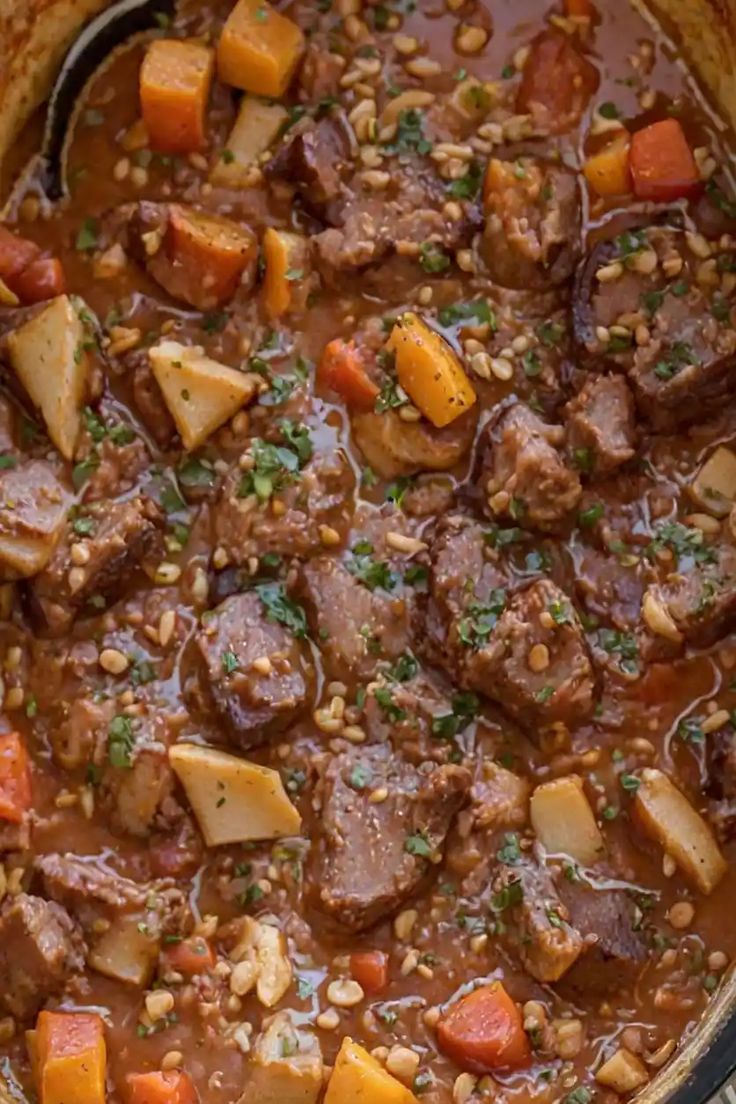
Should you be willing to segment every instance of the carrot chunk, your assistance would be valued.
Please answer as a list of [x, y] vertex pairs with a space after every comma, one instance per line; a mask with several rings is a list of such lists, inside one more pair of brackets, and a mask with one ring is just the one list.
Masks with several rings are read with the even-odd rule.
[[379, 389], [365, 370], [360, 353], [354, 342], [347, 342], [342, 339], [334, 339], [324, 349], [317, 371], [317, 380], [321, 385], [338, 393], [351, 409], [372, 411], [379, 394]]
[[105, 1104], [106, 1050], [103, 1021], [99, 1015], [91, 1013], [66, 1013], [42, 1011], [37, 1020], [35, 1044], [40, 1104]]
[[263, 252], [265, 263], [265, 271], [263, 288], [266, 311], [271, 319], [277, 319], [296, 307], [303, 298], [299, 293], [304, 286], [304, 279], [308, 275], [309, 253], [307, 239], [300, 235], [268, 228], [265, 233], [263, 243]]
[[193, 936], [167, 948], [165, 952], [165, 957], [169, 968], [187, 976], [191, 976], [204, 973], [213, 968], [216, 962], [216, 956], [211, 944], [202, 936]]
[[565, 0], [565, 13], [568, 17], [575, 18], [592, 18], [595, 14], [595, 9], [592, 0]]
[[631, 190], [630, 155], [630, 144], [628, 134], [617, 138], [598, 153], [588, 158], [584, 166], [584, 174], [592, 190], [600, 196], [618, 196], [626, 194]]
[[170, 154], [195, 152], [203, 148], [206, 142], [205, 119], [214, 66], [214, 54], [211, 49], [195, 42], [163, 39], [154, 41], [147, 50], [140, 73], [140, 96], [143, 119], [148, 132], [151, 146], [155, 149]]
[[406, 312], [395, 323], [386, 346], [395, 353], [398, 380], [413, 402], [435, 427], [440, 428], [449, 425], [476, 403], [476, 393], [455, 352], [445, 340], [414, 313]]
[[40, 258], [30, 263], [13, 281], [13, 289], [24, 304], [31, 304], [41, 302], [65, 294], [66, 286], [64, 271], [60, 260], [56, 258]]
[[557, 31], [544, 31], [533, 41], [524, 67], [516, 101], [516, 109], [519, 113], [530, 114], [554, 134], [561, 134], [577, 125], [599, 83], [599, 75], [595, 67], [571, 42], [569, 36]]
[[36, 244], [25, 239], [0, 225], [0, 278], [14, 291], [13, 282], [33, 261], [39, 257], [41, 251]]
[[632, 138], [630, 160], [634, 194], [639, 198], [659, 202], [668, 202], [679, 198], [695, 196], [701, 189], [702, 183], [695, 160], [680, 122], [675, 119], [666, 119], [653, 124], [635, 133]]
[[361, 986], [367, 994], [372, 995], [384, 991], [388, 983], [388, 955], [375, 949], [361, 952], [354, 952], [350, 957], [350, 971], [353, 977]]
[[450, 1006], [439, 1021], [437, 1028], [437, 1038], [440, 1049], [463, 1069], [478, 1073], [487, 1073], [500, 1068], [521, 1068], [531, 1063], [531, 1049], [523, 1026], [522, 1013], [499, 981], [477, 989]]
[[0, 818], [15, 823], [21, 822], [25, 813], [31, 807], [32, 799], [30, 763], [23, 739], [17, 731], [0, 735]]
[[205, 289], [208, 296], [214, 303], [221, 303], [232, 297], [248, 264], [256, 256], [256, 242], [251, 233], [232, 220], [199, 212], [172, 204], [166, 238], [166, 252], [181, 271], [189, 275], [198, 286]]
[[217, 51], [218, 73], [224, 83], [264, 97], [281, 98], [285, 93], [304, 50], [305, 43], [302, 31], [294, 22], [274, 10], [266, 0], [238, 0], [223, 29]]
[[181, 1071], [155, 1071], [147, 1073], [129, 1074], [126, 1079], [128, 1104], [197, 1104], [198, 1095], [189, 1075]]

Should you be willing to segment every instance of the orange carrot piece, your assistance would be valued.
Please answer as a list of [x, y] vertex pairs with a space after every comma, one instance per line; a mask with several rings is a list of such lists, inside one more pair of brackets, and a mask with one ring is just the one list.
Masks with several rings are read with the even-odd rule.
[[181, 1071], [174, 1070], [165, 1072], [155, 1071], [147, 1073], [129, 1074], [126, 1079], [127, 1093], [127, 1104], [198, 1104], [198, 1095], [189, 1075]]
[[10, 287], [15, 278], [35, 260], [40, 254], [41, 250], [36, 244], [15, 234], [0, 224], [0, 278]]
[[617, 138], [602, 150], [587, 159], [584, 166], [584, 174], [592, 190], [601, 197], [625, 195], [631, 191], [630, 154], [630, 144], [628, 134]]
[[565, 0], [565, 13], [568, 17], [575, 18], [592, 18], [595, 14], [595, 9], [592, 0]]
[[199, 286], [204, 286], [214, 301], [221, 303], [232, 297], [249, 262], [256, 258], [256, 242], [252, 234], [233, 221], [219, 216], [202, 213], [172, 204], [166, 239], [167, 254], [186, 272], [190, 273]]
[[305, 46], [304, 35], [296, 23], [280, 14], [265, 0], [239, 0], [226, 21], [218, 46], [217, 57], [219, 78], [225, 83], [263, 97], [280, 99], [287, 90]]
[[159, 38], [148, 47], [141, 69], [140, 80], [140, 97], [143, 118], [152, 148], [170, 154], [195, 152], [202, 149], [206, 142], [205, 119], [214, 67], [214, 54], [211, 49], [195, 42]]
[[263, 253], [265, 264], [265, 271], [263, 287], [266, 311], [272, 320], [279, 318], [295, 307], [297, 285], [302, 284], [306, 275], [309, 263], [309, 253], [307, 241], [303, 236], [268, 227], [263, 238]]
[[18, 732], [0, 734], [0, 819], [16, 823], [21, 822], [25, 813], [30, 809], [32, 802], [31, 775], [29, 759], [23, 739]]
[[321, 385], [338, 393], [352, 409], [369, 411], [373, 409], [380, 390], [365, 370], [360, 353], [353, 341], [347, 342], [338, 338], [328, 343], [323, 352], [317, 371], [317, 380]]
[[64, 271], [60, 260], [56, 258], [41, 258], [30, 263], [13, 281], [13, 289], [23, 303], [30, 304], [41, 302], [65, 293], [66, 285]]
[[352, 976], [361, 986], [365, 992], [370, 995], [377, 994], [385, 990], [388, 984], [388, 955], [375, 949], [361, 952], [354, 952], [350, 957], [350, 971]]
[[443, 1014], [437, 1026], [437, 1036], [439, 1048], [462, 1068], [477, 1073], [487, 1073], [500, 1068], [523, 1068], [531, 1063], [531, 1049], [524, 1027], [520, 1010], [499, 981], [477, 989], [450, 1006]]
[[634, 193], [638, 198], [660, 202], [668, 202], [679, 198], [696, 196], [703, 186], [695, 160], [679, 120], [670, 118], [657, 122], [635, 133], [631, 141], [630, 162]]
[[40, 1104], [100, 1104], [105, 1104], [106, 1051], [103, 1021], [99, 1015], [91, 1013], [69, 1013], [42, 1011], [38, 1018], [35, 1036], [35, 1048]]
[[217, 962], [215, 952], [208, 940], [201, 936], [192, 936], [166, 948], [164, 954], [168, 966], [173, 970], [187, 976], [191, 976], [204, 973], [213, 968]]

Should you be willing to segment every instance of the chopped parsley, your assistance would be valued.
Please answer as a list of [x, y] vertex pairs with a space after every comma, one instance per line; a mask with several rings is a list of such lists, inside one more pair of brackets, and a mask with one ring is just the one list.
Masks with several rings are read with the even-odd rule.
[[433, 242], [423, 242], [420, 247], [419, 256], [419, 262], [424, 271], [430, 274], [437, 274], [445, 271], [450, 267], [451, 261], [440, 244]]
[[266, 583], [256, 586], [255, 590], [265, 608], [268, 621], [281, 624], [288, 629], [299, 639], [307, 636], [307, 621], [305, 612], [302, 606], [292, 600], [287, 596], [283, 585], [279, 583]]
[[484, 602], [474, 601], [469, 604], [458, 626], [458, 635], [463, 644], [474, 649], [478, 649], [486, 643], [504, 609], [506, 601], [506, 590], [502, 588], [494, 588]]
[[469, 725], [476, 716], [481, 706], [478, 697], [469, 691], [454, 695], [451, 701], [452, 712], [433, 716], [431, 730], [433, 737], [443, 740], [452, 740]]
[[131, 768], [133, 752], [135, 744], [135, 737], [132, 719], [124, 714], [118, 714], [112, 718], [108, 728], [108, 756], [111, 766], [118, 768]]

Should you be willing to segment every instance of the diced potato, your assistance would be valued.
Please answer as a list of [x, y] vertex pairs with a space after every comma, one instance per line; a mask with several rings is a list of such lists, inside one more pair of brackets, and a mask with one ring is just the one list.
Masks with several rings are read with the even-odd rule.
[[275, 771], [216, 749], [188, 744], [173, 745], [169, 752], [170, 763], [182, 783], [208, 846], [215, 846], [227, 843], [276, 839], [295, 835], [299, 832], [301, 824], [300, 815], [289, 799], [279, 774]]
[[277, 928], [267, 924], [261, 924], [256, 943], [256, 958], [259, 972], [256, 987], [257, 995], [262, 1004], [270, 1008], [275, 1006], [282, 998], [291, 984], [293, 973], [291, 963], [288, 955], [285, 937]]
[[140, 97], [143, 118], [152, 149], [171, 154], [184, 154], [200, 150], [205, 144], [205, 118], [214, 69], [214, 50], [199, 43], [174, 39], [157, 39], [152, 42], [146, 52], [140, 73]]
[[159, 950], [159, 941], [138, 928], [142, 917], [138, 915], [122, 915], [113, 920], [109, 929], [103, 933], [93, 946], [88, 956], [89, 965], [103, 975], [126, 984], [142, 988], [148, 985], [152, 979]]
[[376, 1059], [347, 1036], [342, 1043], [325, 1096], [324, 1104], [409, 1104], [417, 1104], [417, 1099], [412, 1092], [383, 1068]]
[[256, 1040], [248, 1067], [247, 1086], [237, 1104], [315, 1104], [321, 1094], [323, 1078], [323, 1062], [319, 1041], [311, 1031], [294, 1025], [289, 1012], [281, 1012], [264, 1021], [262, 1032]]
[[207, 357], [201, 346], [184, 346], [174, 341], [165, 341], [150, 349], [149, 356], [153, 372], [187, 450], [194, 450], [204, 443], [210, 435], [255, 396], [259, 380], [254, 375], [240, 372]]
[[690, 487], [690, 493], [695, 502], [710, 513], [725, 518], [736, 501], [736, 452], [724, 446], [719, 446], [703, 464], [696, 475]]
[[275, 320], [295, 308], [298, 297], [295, 293], [299, 286], [303, 286], [305, 278], [308, 274], [309, 252], [308, 242], [303, 236], [271, 228], [267, 228], [263, 241], [265, 268], [263, 288], [266, 311], [270, 319]]
[[34, 1044], [40, 1104], [105, 1104], [106, 1052], [103, 1021], [99, 1015], [92, 1013], [69, 1013], [42, 1011], [38, 1018]]
[[582, 779], [574, 774], [539, 785], [533, 792], [530, 804], [531, 822], [537, 837], [549, 854], [564, 854], [584, 866], [592, 866], [604, 856], [605, 845], [590, 805], [584, 792]]
[[51, 466], [43, 461], [30, 461], [20, 466], [0, 471], [0, 570], [5, 569], [5, 574], [27, 578], [40, 572], [47, 564], [63, 529], [68, 505], [68, 495], [58, 480]]
[[261, 156], [271, 147], [288, 117], [287, 111], [279, 104], [265, 102], [255, 97], [246, 95], [241, 102], [237, 118], [225, 145], [225, 149], [210, 173], [210, 182], [217, 186], [236, 189], [250, 186], [250, 170], [257, 165]]
[[596, 1074], [596, 1081], [622, 1096], [636, 1090], [648, 1082], [649, 1078], [648, 1072], [642, 1062], [632, 1053], [624, 1048], [620, 1048], [612, 1057], [602, 1065]]
[[7, 285], [1, 278], [0, 281], [0, 305], [12, 307], [15, 307], [19, 305], [20, 301], [18, 297]]
[[685, 796], [662, 771], [647, 769], [641, 772], [640, 783], [635, 796], [635, 813], [642, 827], [674, 860], [683, 872], [702, 893], [710, 894], [727, 872], [727, 865], [709, 826]]
[[412, 312], [405, 312], [395, 323], [387, 344], [388, 349], [395, 353], [398, 381], [417, 407], [437, 429], [446, 426], [471, 408], [476, 400], [476, 394], [456, 354], [445, 340]]
[[64, 294], [53, 300], [37, 315], [11, 333], [7, 339], [11, 365], [34, 405], [40, 410], [52, 441], [66, 459], [71, 461], [82, 426], [82, 410], [85, 404], [91, 365], [84, 326], [70, 298]]
[[225, 83], [263, 97], [281, 98], [287, 90], [305, 47], [304, 35], [296, 24], [273, 9], [267, 0], [239, 0], [224, 26], [218, 46], [217, 57], [219, 77]]

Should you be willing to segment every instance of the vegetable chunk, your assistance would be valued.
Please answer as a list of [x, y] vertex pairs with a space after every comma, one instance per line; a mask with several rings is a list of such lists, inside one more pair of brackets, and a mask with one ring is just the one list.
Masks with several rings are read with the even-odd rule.
[[360, 352], [354, 342], [347, 342], [337, 337], [325, 347], [317, 369], [317, 380], [321, 385], [338, 393], [352, 410], [373, 411], [379, 390], [364, 368]]
[[267, 151], [275, 140], [288, 117], [287, 111], [279, 104], [265, 102], [255, 97], [246, 95], [242, 99], [237, 117], [221, 155], [210, 174], [210, 182], [217, 186], [236, 189], [250, 186], [250, 170], [256, 166], [262, 154]]
[[153, 975], [160, 943], [146, 932], [146, 923], [142, 924], [139, 915], [125, 915], [115, 918], [89, 952], [88, 962], [97, 972], [122, 983], [140, 988], [149, 983]]
[[690, 487], [690, 495], [696, 503], [709, 512], [720, 517], [727, 516], [736, 500], [736, 453], [725, 446], [719, 446], [704, 463], [697, 473]]
[[32, 800], [30, 764], [24, 741], [18, 732], [0, 734], [0, 819], [14, 823], [21, 823], [26, 812], [31, 808]]
[[702, 183], [698, 168], [679, 120], [670, 118], [657, 122], [635, 133], [632, 138], [630, 159], [634, 193], [637, 198], [659, 202], [669, 202], [679, 198], [695, 196], [701, 189]]
[[395, 323], [387, 344], [388, 349], [395, 353], [397, 374], [400, 383], [414, 403], [436, 428], [441, 428], [448, 425], [472, 407], [476, 400], [476, 393], [457, 356], [445, 340], [412, 312], [406, 312]]
[[307, 240], [302, 236], [269, 227], [264, 234], [263, 249], [265, 264], [265, 272], [263, 289], [266, 311], [271, 319], [276, 319], [294, 309], [298, 304], [298, 290], [308, 272], [309, 258], [309, 249]]
[[605, 849], [604, 841], [583, 788], [583, 782], [578, 776], [572, 775], [537, 786], [531, 798], [530, 809], [532, 825], [538, 838], [549, 854], [565, 854], [584, 866], [591, 866], [603, 856]]
[[347, 1037], [342, 1041], [325, 1097], [324, 1104], [378, 1104], [417, 1104], [414, 1094], [389, 1073], [364, 1049]]
[[624, 195], [631, 190], [630, 155], [630, 144], [628, 135], [622, 136], [615, 140], [598, 153], [588, 158], [584, 166], [584, 174], [591, 188], [600, 196], [604, 197]]
[[477, 1073], [487, 1073], [500, 1068], [521, 1068], [531, 1063], [531, 1051], [519, 1008], [498, 981], [490, 985], [481, 987], [449, 1006], [438, 1023], [437, 1036], [439, 1048], [461, 1067]]
[[187, 1073], [176, 1070], [166, 1072], [156, 1071], [128, 1075], [126, 1079], [127, 1091], [127, 1104], [197, 1104], [198, 1098], [195, 1087]]
[[281, 98], [286, 91], [305, 47], [304, 35], [295, 23], [274, 10], [266, 0], [238, 0], [225, 25], [218, 45], [217, 58], [219, 77], [225, 83], [263, 97]]
[[35, 1040], [40, 1104], [105, 1104], [106, 1050], [103, 1021], [99, 1015], [90, 1013], [69, 1013], [42, 1011], [38, 1017]]
[[[256, 254], [256, 242], [251, 232], [232, 220], [204, 213], [177, 205], [171, 205], [166, 244], [168, 254], [176, 265], [187, 270], [191, 278], [195, 278], [201, 286], [204, 298], [200, 304], [204, 307], [210, 302], [219, 304], [232, 297], [247, 266]], [[192, 299], [193, 305], [201, 305]]]
[[154, 374], [186, 449], [192, 451], [204, 443], [211, 434], [255, 396], [258, 381], [254, 376], [237, 371], [207, 357], [203, 348], [195, 346], [188, 347], [172, 341], [164, 341], [150, 350], [149, 356]]
[[41, 411], [50, 438], [65, 459], [72, 460], [82, 425], [82, 416], [91, 368], [91, 358], [88, 350], [85, 328], [71, 299], [64, 295], [55, 299], [40, 313], [11, 333], [7, 340], [11, 365], [34, 405]]
[[198, 43], [171, 39], [159, 39], [150, 44], [144, 59], [140, 76], [140, 96], [143, 118], [153, 149], [170, 154], [182, 154], [201, 150], [206, 143], [205, 118], [214, 68], [214, 51]]
[[298, 834], [301, 823], [299, 813], [290, 802], [278, 772], [213, 748], [178, 743], [169, 750], [170, 763], [182, 783], [197, 818], [206, 842], [210, 846], [242, 841], [276, 839]]
[[281, 1012], [265, 1021], [263, 1030], [256, 1040], [248, 1070], [247, 1088], [237, 1104], [315, 1104], [321, 1094], [323, 1079], [323, 1062], [319, 1041], [311, 1031], [294, 1026], [289, 1012]]

